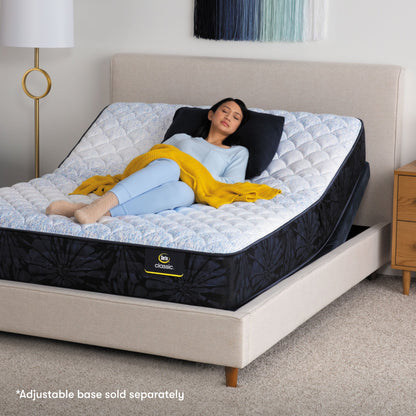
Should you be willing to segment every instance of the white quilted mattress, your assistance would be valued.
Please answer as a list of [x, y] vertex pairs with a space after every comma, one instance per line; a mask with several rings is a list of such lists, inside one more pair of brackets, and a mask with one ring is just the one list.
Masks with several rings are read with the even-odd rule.
[[68, 195], [84, 180], [93, 175], [120, 174], [132, 158], [147, 151], [155, 144], [161, 142], [165, 132], [171, 123], [174, 113], [181, 105], [132, 103], [115, 103], [105, 109], [58, 169], [37, 179], [0, 189], [0, 227], [12, 228], [73, 236], [211, 253], [235, 253], [275, 230], [304, 211], [321, 197], [353, 146], [361, 129], [361, 121], [356, 118], [325, 114], [293, 113], [277, 110], [267, 112], [285, 117], [284, 131], [277, 153], [266, 171], [253, 180], [281, 189], [282, 193], [270, 201], [260, 200], [254, 203], [239, 202], [223, 206], [218, 209], [199, 204], [189, 207], [141, 216], [105, 217], [95, 224], [81, 225], [66, 217], [45, 215], [45, 209], [51, 201], [61, 199], [88, 202], [97, 196]]

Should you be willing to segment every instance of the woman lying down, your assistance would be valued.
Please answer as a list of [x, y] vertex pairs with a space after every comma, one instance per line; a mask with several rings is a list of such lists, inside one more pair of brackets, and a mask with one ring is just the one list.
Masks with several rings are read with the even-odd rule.
[[247, 148], [239, 145], [229, 146], [223, 144], [227, 137], [236, 132], [248, 119], [248, 111], [246, 105], [239, 99], [225, 98], [210, 108], [206, 122], [201, 127], [195, 137], [182, 133], [176, 134], [161, 144], [156, 145], [148, 152], [133, 159], [122, 174], [114, 176], [95, 176], [84, 181], [72, 194], [88, 194], [93, 192], [101, 196], [90, 204], [72, 202], [65, 200], [54, 201], [46, 209], [47, 215], [62, 215], [75, 218], [81, 224], [94, 223], [104, 216], [139, 215], [159, 212], [165, 210], [188, 206], [195, 202], [207, 204], [216, 207], [235, 201], [253, 202], [257, 199], [270, 199], [281, 192], [266, 185], [244, 182], [249, 153]]

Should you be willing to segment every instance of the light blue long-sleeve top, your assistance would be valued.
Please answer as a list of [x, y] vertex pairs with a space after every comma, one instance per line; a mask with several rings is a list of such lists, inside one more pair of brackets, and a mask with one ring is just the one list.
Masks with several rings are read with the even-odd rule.
[[200, 137], [192, 137], [184, 133], [180, 133], [174, 135], [163, 143], [171, 145], [176, 147], [180, 150], [192, 156], [204, 165], [216, 180], [227, 183], [232, 183], [243, 182], [245, 179], [245, 175], [249, 154], [247, 148], [240, 146], [232, 146], [229, 148], [223, 148], [212, 144]]

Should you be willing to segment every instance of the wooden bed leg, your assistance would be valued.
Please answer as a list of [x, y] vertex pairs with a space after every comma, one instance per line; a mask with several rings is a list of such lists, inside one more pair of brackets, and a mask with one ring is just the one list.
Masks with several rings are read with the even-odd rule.
[[409, 271], [403, 271], [403, 294], [405, 295], [409, 295], [411, 278], [411, 272]]
[[226, 386], [229, 387], [237, 387], [238, 369], [239, 368], [229, 367], [225, 367], [226, 382]]

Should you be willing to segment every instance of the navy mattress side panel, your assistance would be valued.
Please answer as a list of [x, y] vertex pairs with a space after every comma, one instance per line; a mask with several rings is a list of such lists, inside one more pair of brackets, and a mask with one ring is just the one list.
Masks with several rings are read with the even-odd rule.
[[370, 176], [370, 168], [368, 163], [366, 162], [365, 166], [350, 200], [337, 226], [328, 242], [319, 255], [320, 256], [329, 252], [343, 243], [349, 238], [351, 230], [353, 226], [353, 221], [358, 210], [361, 201], [365, 192]]
[[[228, 262], [224, 261], [225, 257], [191, 253], [186, 253], [184, 257], [184, 272], [182, 277], [148, 274], [145, 270], [146, 247], [85, 239], [2, 228], [0, 232], [0, 279], [9, 280], [67, 288], [143, 298], [218, 308], [227, 308], [229, 288], [228, 280], [234, 280], [227, 271]], [[173, 253], [162, 248], [161, 252]]]

